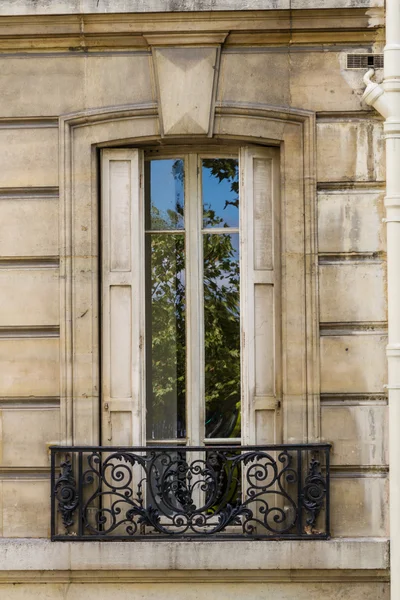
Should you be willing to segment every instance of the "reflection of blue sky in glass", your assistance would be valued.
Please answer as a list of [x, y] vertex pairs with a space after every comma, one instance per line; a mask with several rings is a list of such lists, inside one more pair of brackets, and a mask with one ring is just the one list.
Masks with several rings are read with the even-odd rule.
[[150, 161], [150, 191], [151, 213], [151, 230], [168, 229], [184, 229], [184, 221], [182, 212], [184, 201], [183, 170], [183, 161], [179, 159], [166, 159], [162, 160], [154, 160]]
[[223, 220], [220, 223], [210, 224], [208, 219], [204, 218], [204, 227], [239, 227], [239, 207], [231, 204], [238, 201], [238, 194], [231, 190], [232, 182], [237, 183], [238, 179], [237, 174], [235, 179], [224, 179], [220, 182], [216, 176], [212, 175], [211, 168], [202, 166], [202, 192], [204, 212], [211, 210], [215, 212], [215, 217]]

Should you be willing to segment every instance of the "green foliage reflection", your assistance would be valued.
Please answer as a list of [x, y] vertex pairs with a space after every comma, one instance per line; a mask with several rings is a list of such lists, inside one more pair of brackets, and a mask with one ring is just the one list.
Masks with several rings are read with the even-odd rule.
[[184, 238], [183, 234], [152, 234], [147, 236], [150, 244], [151, 268], [150, 294], [151, 300], [147, 307], [147, 327], [148, 339], [147, 348], [151, 355], [151, 359], [147, 361], [148, 373], [148, 393], [151, 397], [151, 401], [147, 403], [147, 434], [150, 439], [169, 439], [185, 437], [185, 372], [186, 368], [185, 351], [185, 321]]
[[[148, 234], [147, 260], [151, 273], [147, 298], [151, 299], [151, 308], [147, 306], [148, 392], [148, 437], [160, 439], [185, 436], [186, 363], [184, 249], [183, 234]], [[223, 234], [205, 233], [203, 237], [205, 362], [206, 437], [240, 437], [240, 324], [239, 301], [239, 260], [238, 235], [227, 232]], [[231, 159], [207, 159], [202, 162], [212, 178], [229, 183], [231, 193], [225, 203], [225, 209], [231, 205], [238, 207], [238, 161]], [[204, 227], [228, 227], [226, 221], [207, 202], [203, 210]], [[151, 220], [153, 230], [166, 228], [161, 214], [152, 208]], [[171, 175], [183, 181], [182, 161], [175, 161]], [[182, 214], [176, 215], [168, 214], [168, 224], [180, 222]], [[178, 204], [177, 211], [183, 208]]]

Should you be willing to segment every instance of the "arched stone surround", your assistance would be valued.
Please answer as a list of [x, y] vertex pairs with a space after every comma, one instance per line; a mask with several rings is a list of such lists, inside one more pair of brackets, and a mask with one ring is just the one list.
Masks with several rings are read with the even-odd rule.
[[259, 105], [225, 105], [216, 107], [212, 140], [206, 136], [182, 136], [166, 141], [161, 138], [156, 104], [116, 107], [70, 114], [60, 117], [60, 150], [61, 328], [61, 443], [91, 445], [99, 443], [99, 242], [99, 170], [98, 149], [104, 147], [130, 146], [157, 143], [208, 143], [232, 140], [236, 142], [279, 146], [281, 155], [282, 318], [282, 383], [283, 395], [282, 404], [285, 442], [317, 441], [319, 434], [319, 361], [315, 177], [315, 118], [312, 112]]

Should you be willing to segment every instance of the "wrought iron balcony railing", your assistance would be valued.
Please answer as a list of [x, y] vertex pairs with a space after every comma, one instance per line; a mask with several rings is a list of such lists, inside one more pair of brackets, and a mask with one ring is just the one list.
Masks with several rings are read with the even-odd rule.
[[138, 448], [116, 447], [51, 447], [51, 531], [53, 540], [88, 540], [221, 539], [325, 539], [329, 537], [329, 459], [330, 445], [312, 444], [308, 445], [283, 445], [244, 447], [235, 446], [207, 447], [154, 447]]

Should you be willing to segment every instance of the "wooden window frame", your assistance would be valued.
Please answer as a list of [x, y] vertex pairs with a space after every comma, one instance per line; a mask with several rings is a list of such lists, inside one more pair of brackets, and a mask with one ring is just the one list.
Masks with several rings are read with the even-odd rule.
[[[163, 151], [132, 149], [110, 149], [102, 151], [102, 332], [103, 398], [103, 444], [142, 445], [147, 442], [145, 422], [146, 406], [145, 263], [145, 213], [144, 164], [146, 160], [173, 158], [185, 159], [185, 247], [187, 251], [186, 274], [187, 380], [186, 384], [187, 440], [155, 440], [150, 443], [179, 443], [197, 446], [206, 444], [257, 443], [257, 413], [268, 415], [274, 422], [269, 424], [271, 442], [282, 441], [275, 409], [281, 398], [280, 361], [280, 259], [279, 160], [277, 149], [253, 146], [232, 148], [228, 145], [203, 148], [176, 147]], [[204, 370], [203, 283], [202, 245], [203, 235], [201, 162], [203, 158], [223, 158], [239, 158], [240, 208], [240, 226], [228, 231], [240, 234], [241, 374], [242, 438], [205, 438]], [[131, 255], [124, 262], [130, 266], [117, 275], [110, 272], [109, 264], [115, 261], [110, 232], [115, 221], [119, 231], [114, 233], [114, 242], [119, 248], [128, 235]], [[111, 212], [110, 168], [114, 161], [134, 165], [126, 170], [126, 182], [115, 177], [117, 211], [114, 220]], [[131, 361], [131, 390], [113, 397], [112, 390], [115, 370], [115, 388], [119, 387], [119, 378], [128, 379], [126, 359]], [[129, 294], [118, 310], [111, 308], [110, 289]], [[259, 356], [272, 363], [272, 374], [266, 391]], [[265, 209], [271, 222], [257, 231], [255, 220], [262, 222], [264, 216], [256, 202], [269, 202]], [[260, 246], [269, 246], [268, 265], [257, 269], [256, 245], [261, 256], [266, 251]], [[129, 184], [130, 210], [119, 205]], [[256, 163], [264, 165], [258, 168], [261, 176], [269, 175], [269, 180], [257, 180]], [[266, 242], [262, 238], [267, 229], [272, 240]], [[119, 327], [120, 344], [115, 337], [115, 327]], [[257, 290], [263, 290], [266, 294], [257, 299]], [[131, 332], [129, 349], [126, 335], [129, 328]], [[130, 225], [128, 234], [126, 213], [130, 215]], [[262, 301], [267, 299], [271, 306], [262, 306]], [[126, 344], [121, 359], [116, 358]], [[268, 323], [263, 331], [263, 319]], [[128, 304], [131, 315], [126, 314]]]

